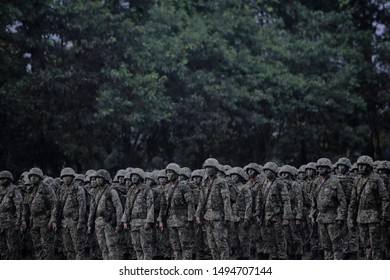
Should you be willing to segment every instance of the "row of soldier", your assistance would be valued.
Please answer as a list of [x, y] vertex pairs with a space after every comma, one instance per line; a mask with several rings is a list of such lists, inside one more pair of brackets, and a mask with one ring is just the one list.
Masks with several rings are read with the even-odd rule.
[[0, 171], [0, 253], [2, 259], [17, 259], [31, 255], [36, 259], [52, 259], [61, 255], [66, 259], [229, 259], [301, 259], [304, 253], [310, 253], [310, 259], [357, 259], [359, 251], [368, 259], [385, 259], [390, 257], [390, 224], [389, 191], [390, 161], [374, 162], [369, 156], [361, 156], [352, 167], [348, 158], [340, 158], [334, 166], [329, 159], [322, 158], [297, 169], [289, 164], [279, 168], [274, 162], [268, 162], [263, 167], [253, 162], [243, 168], [221, 165], [216, 159], [210, 158], [205, 161], [202, 169], [194, 170], [171, 163], [165, 169], [148, 173], [138, 168], [119, 169], [113, 180], [107, 170], [88, 170], [84, 176], [67, 167], [62, 170], [59, 178], [46, 177], [38, 167], [24, 173], [16, 186], [10, 171]]

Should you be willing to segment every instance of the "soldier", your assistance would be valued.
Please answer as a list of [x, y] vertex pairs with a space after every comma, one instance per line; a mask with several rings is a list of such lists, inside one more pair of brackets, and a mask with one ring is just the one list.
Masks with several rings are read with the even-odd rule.
[[[195, 227], [194, 231], [195, 241], [195, 259], [200, 260], [201, 260], [205, 259], [205, 255], [207, 251], [207, 246], [206, 239], [207, 241], [206, 232], [204, 228], [201, 224], [196, 223], [194, 227]], [[204, 175], [204, 170], [202, 169], [195, 169], [191, 174], [191, 179], [194, 184], [193, 194], [194, 196], [194, 200], [195, 210], [198, 207], [201, 193], [201, 186]]]
[[264, 248], [264, 243], [261, 231], [260, 225], [254, 220], [256, 208], [256, 198], [259, 191], [264, 181], [264, 177], [262, 175], [262, 171], [263, 171], [261, 166], [255, 163], [251, 163], [247, 165], [242, 169], [248, 174], [248, 180], [247, 184], [251, 190], [252, 198], [252, 216], [251, 225], [249, 230], [250, 234], [251, 254], [254, 257], [252, 258], [261, 260], [267, 257], [263, 255]]
[[286, 227], [286, 237], [287, 241], [289, 258], [292, 259], [302, 259], [303, 251], [303, 245], [301, 231], [301, 226], [303, 218], [303, 194], [301, 185], [294, 181], [295, 174], [293, 167], [288, 165], [285, 165], [280, 168], [279, 173], [281, 180], [287, 187], [289, 194], [291, 206], [292, 213], [292, 217], [289, 223]]
[[[382, 161], [378, 164], [378, 168], [377, 171], [384, 183], [389, 194], [390, 196], [390, 162], [388, 161]], [[390, 258], [390, 222], [389, 220], [383, 228], [383, 235], [385, 246], [384, 252], [383, 255], [385, 259], [389, 260]]]
[[181, 173], [180, 167], [174, 163], [169, 163], [165, 169], [168, 179], [168, 184], [164, 191], [161, 202], [160, 214], [158, 219], [160, 223], [160, 229], [163, 230], [165, 226], [169, 228], [169, 237], [173, 253], [173, 258], [176, 260], [183, 259], [187, 260], [192, 259], [192, 252], [193, 248], [192, 237], [194, 214], [195, 210], [194, 205], [194, 200], [193, 195], [188, 183], [179, 180], [179, 176]]
[[366, 259], [373, 259], [378, 260], [382, 258], [382, 238], [381, 223], [384, 227], [389, 219], [388, 215], [389, 199], [387, 190], [382, 179], [373, 170], [374, 167], [372, 158], [366, 155], [359, 157], [357, 164], [360, 176], [356, 178], [348, 211], [348, 226], [351, 228], [358, 225], [360, 238], [365, 251]]
[[299, 169], [298, 170], [298, 174], [297, 178], [298, 184], [299, 182], [302, 186], [307, 177], [306, 172], [306, 165], [301, 165]]
[[128, 194], [124, 213], [122, 217], [122, 221], [125, 231], [130, 227], [132, 241], [138, 260], [153, 260], [153, 235], [152, 228], [154, 225], [154, 195], [151, 188], [143, 183], [145, 177], [144, 170], [135, 167], [130, 174], [131, 181], [133, 185], [133, 189]]
[[[310, 219], [308, 214], [308, 226], [309, 232], [305, 235], [309, 237], [304, 239], [304, 243], [310, 243], [310, 249], [311, 253], [310, 260], [319, 259], [323, 259], [323, 252], [321, 244], [319, 238], [319, 234], [318, 223], [316, 222], [313, 224]], [[316, 162], [309, 162], [306, 166], [306, 172], [307, 178], [303, 186], [304, 193], [307, 194], [310, 201], [310, 205], [309, 210], [310, 211], [312, 200], [313, 193], [318, 180], [316, 166]], [[317, 217], [312, 217], [315, 218]]]
[[64, 183], [60, 188], [58, 192], [58, 197], [57, 220], [59, 225], [61, 225], [61, 230], [62, 240], [67, 260], [73, 260], [75, 259], [80, 260], [84, 259], [84, 254], [85, 250], [83, 242], [84, 240], [84, 235], [86, 227], [86, 197], [84, 188], [74, 181], [76, 176], [74, 169], [67, 167], [62, 170], [60, 176]]
[[46, 259], [53, 259], [53, 251], [54, 235], [53, 230], [57, 230], [56, 221], [56, 210], [57, 200], [55, 192], [50, 185], [43, 184], [43, 180], [44, 178], [42, 170], [38, 168], [32, 168], [29, 173], [28, 177], [32, 185], [28, 190], [24, 201], [24, 205], [22, 215], [22, 222], [21, 227], [22, 231], [26, 230], [27, 224], [27, 218], [30, 217], [28, 224], [29, 224], [31, 237], [32, 239], [35, 257], [37, 260]]
[[[127, 194], [127, 189], [125, 185], [125, 181], [124, 178], [126, 174], [126, 172], [124, 169], [119, 169], [114, 177], [112, 187], [117, 191], [123, 208], [125, 207], [126, 198]], [[118, 251], [120, 259], [126, 259], [129, 257], [128, 252], [126, 236], [125, 231], [123, 231], [121, 227], [118, 233]]]
[[96, 180], [97, 188], [96, 194], [91, 201], [91, 207], [88, 220], [88, 234], [92, 233], [92, 229], [94, 228], [101, 252], [104, 260], [109, 259], [111, 260], [119, 258], [117, 245], [118, 243], [118, 233], [121, 221], [123, 210], [119, 196], [116, 190], [111, 187], [111, 177], [108, 171], [101, 169], [96, 171], [93, 176]]
[[326, 261], [332, 259], [339, 260], [343, 259], [342, 240], [342, 234], [341, 230], [346, 216], [347, 207], [344, 193], [339, 180], [332, 175], [332, 164], [330, 160], [325, 158], [320, 158], [317, 162], [317, 169], [320, 176], [316, 186], [312, 194], [312, 203], [310, 216], [313, 225], [316, 221], [318, 224], [321, 242], [324, 252]]
[[263, 168], [267, 179], [265, 180], [256, 197], [256, 211], [255, 215], [259, 225], [263, 226], [264, 249], [265, 259], [270, 255], [272, 259], [279, 259], [283, 260], [287, 259], [287, 245], [284, 227], [288, 225], [291, 217], [291, 207], [289, 195], [287, 188], [277, 177], [279, 167], [274, 162], [267, 162]]
[[210, 158], [205, 161], [204, 165], [206, 176], [204, 180], [201, 194], [201, 198], [196, 213], [196, 220], [198, 224], [205, 222], [208, 243], [213, 259], [229, 259], [228, 228], [229, 223], [233, 220], [229, 188], [226, 180], [216, 175], [220, 167], [220, 165], [215, 158]]
[[[351, 167], [351, 163], [348, 158], [342, 157], [335, 163], [336, 169], [336, 178], [339, 179], [341, 185], [345, 195], [347, 206], [349, 206], [352, 192], [354, 179], [349, 173]], [[348, 229], [347, 222], [346, 220], [342, 225], [343, 243], [343, 247], [344, 259], [349, 259], [356, 260], [358, 252], [358, 238], [356, 228]]]
[[20, 231], [22, 210], [22, 196], [17, 186], [13, 185], [14, 179], [12, 173], [5, 170], [0, 172], [0, 259], [4, 259], [15, 260], [19, 258]]
[[249, 185], [246, 184], [249, 178], [246, 172], [242, 169], [238, 167], [235, 167], [229, 170], [230, 177], [234, 184], [234, 189], [235, 187], [237, 195], [236, 202], [236, 206], [233, 210], [234, 223], [233, 224], [233, 231], [231, 232], [231, 236], [236, 239], [233, 243], [237, 246], [236, 248], [237, 260], [245, 260], [249, 259], [250, 255], [249, 231], [251, 223], [253, 211], [252, 210], [252, 194]]

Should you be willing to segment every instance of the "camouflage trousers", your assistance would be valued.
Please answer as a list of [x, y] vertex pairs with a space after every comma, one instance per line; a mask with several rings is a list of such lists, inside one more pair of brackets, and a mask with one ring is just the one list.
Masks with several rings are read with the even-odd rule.
[[20, 236], [20, 232], [18, 228], [13, 227], [11, 228], [4, 229], [0, 228], [0, 259], [5, 260], [15, 260], [19, 259], [19, 252]]
[[384, 251], [384, 256], [388, 261], [390, 258], [390, 226], [389, 224], [387, 225], [382, 227], [383, 235], [383, 240], [385, 248]]
[[262, 228], [257, 222], [253, 222], [249, 230], [250, 234], [250, 245], [252, 249], [254, 255], [253, 256], [254, 259], [258, 259], [259, 254], [263, 253], [264, 251], [264, 241], [262, 233], [263, 232]]
[[323, 249], [320, 241], [319, 232], [319, 227], [317, 222], [313, 223], [315, 224], [310, 223], [310, 236], [309, 234], [310, 248], [311, 252], [315, 252]]
[[383, 245], [382, 240], [382, 228], [380, 223], [370, 223], [364, 224], [360, 223], [358, 224], [360, 237], [365, 253], [366, 259], [371, 260], [378, 260], [382, 259], [382, 249]]
[[64, 250], [66, 254], [66, 258], [69, 260], [83, 260], [85, 257], [85, 249], [83, 244], [85, 231], [83, 229], [77, 230], [77, 222], [66, 222], [62, 221], [61, 230]]
[[36, 260], [48, 260], [53, 259], [54, 247], [54, 232], [48, 227], [49, 223], [49, 217], [36, 217], [32, 219], [32, 226], [30, 232], [33, 245], [34, 254]]
[[344, 223], [341, 228], [342, 236], [342, 247], [344, 255], [347, 254], [354, 253], [358, 253], [359, 249], [358, 244], [358, 236], [356, 228], [350, 229], [348, 227], [346, 223]]
[[244, 221], [240, 221], [236, 223], [235, 224], [236, 230], [238, 237], [238, 243], [236, 249], [237, 259], [249, 259], [250, 257], [250, 243], [247, 241], [251, 240], [249, 239], [250, 235], [249, 227], [244, 227]]
[[214, 260], [222, 260], [229, 259], [229, 252], [228, 233], [227, 226], [224, 221], [205, 221], [206, 230], [207, 238], [207, 242]]
[[190, 260], [192, 259], [193, 245], [193, 229], [191, 226], [190, 228], [184, 227], [169, 227], [169, 238], [172, 250], [173, 250], [173, 259], [178, 260]]
[[131, 226], [131, 237], [133, 246], [136, 253], [137, 259], [138, 260], [152, 260], [154, 256], [153, 253], [154, 253], [153, 244], [153, 229], [151, 228], [147, 230], [144, 229], [144, 225], [140, 226]]
[[195, 243], [195, 258], [198, 260], [203, 260], [205, 257], [205, 250], [207, 246], [206, 241], [207, 239], [204, 228], [203, 227], [201, 224], [196, 224], [195, 227], [194, 231]]
[[265, 225], [262, 229], [262, 235], [264, 239], [264, 253], [270, 255], [272, 259], [276, 259], [285, 260], [287, 259], [287, 244], [285, 230], [284, 225], [283, 227], [281, 218], [273, 221], [266, 221]]
[[96, 234], [97, 233], [93, 232], [89, 234], [86, 234], [84, 242], [84, 245], [85, 251], [91, 260], [97, 260], [102, 259], [102, 255], [100, 249], [99, 244], [97, 240]]
[[95, 231], [97, 239], [102, 255], [103, 260], [114, 260], [119, 258], [118, 253], [118, 235], [116, 232], [115, 228], [112, 224], [105, 222], [102, 217], [98, 217], [95, 221]]
[[303, 251], [302, 230], [302, 224], [296, 224], [296, 220], [291, 220], [289, 224], [285, 227], [286, 231], [287, 248], [288, 254], [292, 260], [296, 254], [301, 256], [303, 255]]
[[326, 224], [322, 223], [318, 223], [321, 243], [324, 251], [324, 255], [326, 260], [343, 260], [342, 240], [342, 236], [341, 225], [336, 223], [330, 223]]

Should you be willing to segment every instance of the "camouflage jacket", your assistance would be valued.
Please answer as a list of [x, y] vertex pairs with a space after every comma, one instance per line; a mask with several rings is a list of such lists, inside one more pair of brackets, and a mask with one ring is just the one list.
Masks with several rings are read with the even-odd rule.
[[299, 220], [301, 220], [303, 215], [303, 197], [302, 186], [298, 183], [294, 181], [284, 180], [283, 182], [286, 184], [289, 194], [291, 206], [292, 215], [292, 219]]
[[[259, 217], [263, 221], [278, 221], [281, 219], [289, 220], [292, 216], [291, 204], [288, 190], [286, 186], [283, 182], [276, 178], [271, 182], [265, 180], [258, 193], [256, 199], [256, 209], [255, 216]], [[267, 189], [267, 184], [271, 183], [270, 184]]]
[[381, 177], [373, 172], [366, 178], [359, 176], [354, 180], [354, 187], [352, 191], [351, 200], [348, 211], [348, 218], [359, 223], [375, 223], [379, 222], [383, 219], [389, 221], [389, 195]]
[[97, 188], [95, 195], [91, 200], [91, 206], [89, 215], [88, 220], [88, 226], [92, 227], [94, 224], [98, 225], [111, 224], [112, 226], [116, 226], [120, 224], [123, 211], [122, 205], [117, 191], [107, 184]]
[[348, 175], [337, 175], [336, 178], [339, 179], [340, 182], [345, 195], [347, 206], [348, 207], [350, 203], [353, 187], [354, 183], [354, 179], [352, 176]]
[[333, 223], [337, 220], [346, 220], [347, 208], [345, 196], [339, 180], [335, 176], [331, 175], [322, 182], [321, 179], [317, 180], [317, 185], [314, 186], [314, 190], [312, 192], [312, 201], [311, 208], [310, 217], [315, 218], [316, 216], [316, 221], [320, 223]]
[[195, 216], [209, 221], [234, 221], [233, 217], [230, 197], [230, 193], [228, 185], [225, 179], [218, 176], [213, 177], [215, 178], [207, 177], [202, 183], [199, 205], [198, 205]]
[[136, 229], [138, 227], [143, 226], [147, 223], [154, 223], [154, 194], [152, 189], [146, 185], [142, 183], [138, 185], [133, 185], [131, 189], [128, 193], [126, 200], [125, 209], [121, 220], [123, 224], [124, 223], [129, 223], [132, 229]]
[[21, 222], [22, 211], [23, 203], [23, 199], [21, 194], [17, 186], [11, 184], [6, 188], [0, 185], [0, 229], [8, 229], [12, 227], [19, 226]]
[[233, 210], [234, 218], [235, 216], [235, 221], [243, 221], [245, 220], [250, 221], [252, 217], [253, 212], [252, 207], [253, 203], [252, 200], [252, 194], [250, 188], [247, 184], [239, 184], [235, 186], [235, 187], [237, 191], [237, 195], [236, 204], [235, 210]]
[[75, 222], [81, 225], [85, 225], [87, 218], [86, 208], [87, 204], [85, 192], [84, 188], [80, 186], [73, 182], [70, 186], [62, 185], [59, 189], [57, 193], [58, 199], [56, 214], [58, 221], [62, 223], [60, 224], [64, 227], [72, 226]]
[[161, 207], [159, 216], [158, 220], [162, 222], [166, 221], [168, 227], [184, 227], [187, 222], [192, 222], [194, 219], [195, 210], [193, 194], [188, 182], [184, 181], [177, 181], [175, 185], [173, 186], [169, 184], [166, 185], [163, 194], [161, 202]]
[[259, 191], [261, 187], [264, 182], [264, 180], [262, 181], [260, 181], [259, 177], [256, 177], [255, 180], [251, 179], [245, 184], [250, 188], [252, 196], [252, 217], [255, 213], [256, 209], [256, 198]]
[[52, 187], [41, 182], [38, 186], [30, 186], [27, 191], [23, 204], [22, 221], [28, 222], [26, 217], [30, 217], [30, 219], [40, 218], [42, 220], [49, 220], [49, 222], [56, 222], [56, 215], [57, 197]]

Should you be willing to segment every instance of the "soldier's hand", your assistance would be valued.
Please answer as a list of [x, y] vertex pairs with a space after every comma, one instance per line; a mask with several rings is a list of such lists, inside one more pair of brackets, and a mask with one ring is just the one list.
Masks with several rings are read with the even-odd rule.
[[282, 224], [283, 225], [285, 226], [289, 224], [289, 220], [287, 219], [283, 219]]
[[201, 220], [200, 217], [196, 217], [196, 220], [197, 224], [201, 224]]
[[262, 224], [260, 217], [259, 218], [257, 215], [256, 220], [257, 223], [260, 227]]
[[27, 226], [26, 227], [26, 222], [24, 221], [23, 220], [20, 227], [20, 231], [23, 232], [25, 231]]
[[90, 234], [91, 234], [91, 226], [88, 226], [87, 233]]
[[337, 220], [337, 224], [342, 225], [344, 221], [342, 220]]
[[315, 220], [312, 216], [312, 218], [310, 218], [311, 224], [314, 225], [315, 224]]
[[161, 231], [164, 230], [164, 226], [163, 222], [159, 222], [159, 227]]
[[123, 223], [123, 227], [126, 231], [128, 228], [128, 223]]
[[83, 224], [78, 223], [77, 226], [77, 230], [79, 231], [84, 229], [84, 228]]
[[57, 230], [57, 226], [56, 222], [53, 222], [49, 223], [48, 227], [54, 229], [52, 230], [56, 232]]
[[144, 228], [145, 230], [149, 230], [151, 227], [150, 223], [145, 223]]

